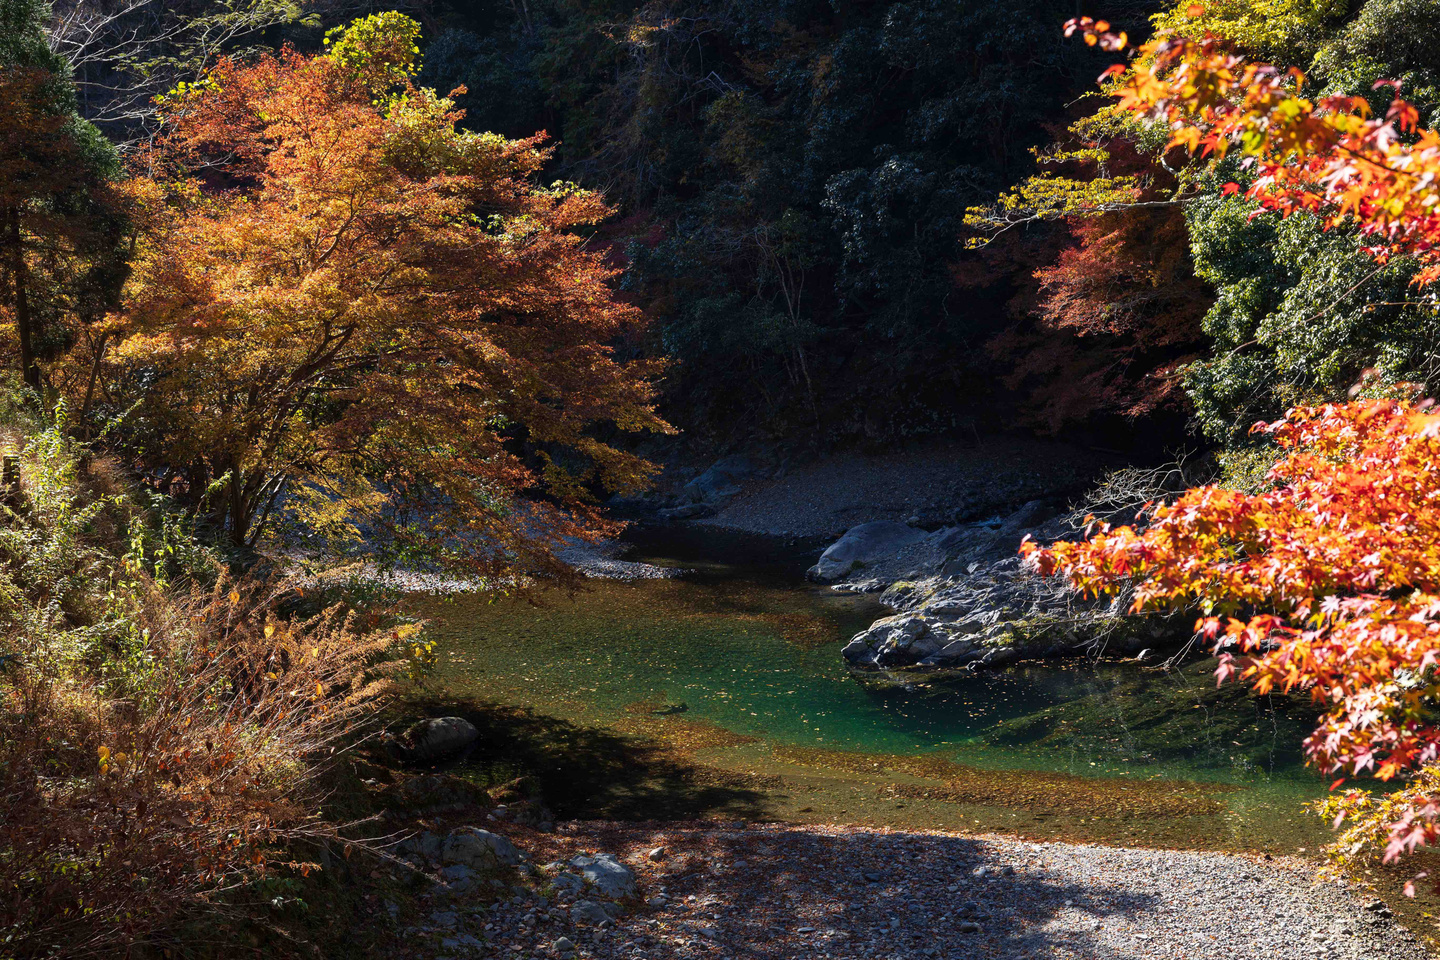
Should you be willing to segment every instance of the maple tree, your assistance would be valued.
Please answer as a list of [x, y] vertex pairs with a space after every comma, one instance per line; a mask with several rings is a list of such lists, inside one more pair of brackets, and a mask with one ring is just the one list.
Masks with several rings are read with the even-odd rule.
[[[1433, 714], [1440, 695], [1440, 556], [1434, 548], [1440, 517], [1440, 419], [1424, 404], [1372, 398], [1343, 404], [1293, 407], [1282, 420], [1254, 427], [1281, 451], [1260, 493], [1206, 485], [1151, 508], [1146, 527], [1100, 525], [1085, 542], [1021, 546], [1033, 570], [1064, 575], [1081, 591], [1095, 595], [1133, 586], [1135, 611], [1199, 606], [1197, 632], [1217, 642], [1220, 679], [1245, 678], [1261, 693], [1274, 689], [1308, 692], [1325, 710], [1304, 747], [1311, 762], [1327, 774], [1356, 775], [1410, 779], [1409, 787], [1382, 799], [1349, 790], [1324, 805], [1339, 824], [1352, 821], [1335, 854], [1341, 864], [1383, 838], [1387, 860], [1440, 839], [1440, 797], [1436, 791], [1440, 736]], [[1416, 109], [1396, 96], [1383, 120], [1371, 117], [1368, 102], [1358, 97], [1303, 98], [1303, 73], [1247, 61], [1214, 33], [1162, 29], [1131, 65], [1111, 68], [1119, 109], [1169, 133], [1170, 143], [1203, 157], [1239, 156], [1253, 178], [1246, 194], [1262, 208], [1288, 216], [1304, 210], [1329, 228], [1356, 228], [1381, 264], [1404, 254], [1421, 264], [1412, 282], [1421, 287], [1439, 278], [1440, 135], [1419, 128]], [[1105, 25], [1081, 17], [1066, 28], [1107, 49], [1123, 49], [1128, 41]], [[1205, 9], [1192, 4], [1186, 18], [1200, 19]]]
[[[1268, 473], [1269, 489], [1255, 495], [1219, 486], [1198, 487], [1151, 509], [1146, 528], [1101, 525], [1089, 540], [1041, 548], [1029, 541], [1021, 549], [1038, 573], [1066, 575], [1083, 593], [1101, 594], [1133, 584], [1135, 611], [1197, 606], [1204, 612], [1196, 631], [1220, 643], [1219, 679], [1246, 678], [1260, 691], [1308, 691], [1326, 710], [1304, 747], [1322, 773], [1349, 775], [1368, 773], [1387, 780], [1440, 760], [1440, 728], [1432, 720], [1440, 689], [1440, 555], [1440, 416], [1396, 400], [1370, 400], [1292, 410], [1284, 420], [1257, 426], [1284, 454]], [[1440, 838], [1433, 797], [1427, 813], [1396, 822], [1388, 855]]]
[[305, 56], [289, 48], [248, 63], [221, 59], [200, 81], [177, 90], [163, 105], [164, 134], [144, 188], [148, 229], [115, 333], [122, 338], [109, 364], [118, 405], [139, 403], [127, 422], [130, 440], [171, 488], [188, 492], [237, 545], [253, 546], [278, 517], [298, 535], [340, 550], [387, 550], [390, 559], [458, 564], [483, 574], [522, 568], [565, 574], [546, 544], [611, 530], [594, 503], [596, 490], [630, 490], [649, 476], [648, 463], [603, 441], [606, 431], [669, 430], [652, 408], [653, 364], [620, 362], [608, 342], [642, 318], [608, 286], [615, 270], [586, 245], [582, 231], [610, 214], [601, 197], [568, 184], [534, 183], [549, 154], [542, 135], [520, 140], [462, 131], [453, 101], [414, 84], [419, 26], [400, 14], [387, 12], [331, 32], [326, 55]]
[[[1370, 244], [1369, 250], [1381, 263], [1397, 255], [1413, 256], [1423, 265], [1415, 280], [1420, 286], [1440, 278], [1440, 132], [1419, 128], [1419, 110], [1397, 95], [1382, 118], [1373, 116], [1369, 101], [1360, 96], [1303, 97], [1304, 72], [1251, 61], [1231, 48], [1226, 39], [1207, 30], [1199, 38], [1166, 29], [1141, 47], [1133, 67], [1117, 64], [1103, 75], [1119, 78], [1113, 91], [1120, 109], [1171, 132], [1170, 144], [1204, 157], [1239, 156], [1254, 178], [1246, 194], [1264, 208], [1287, 214], [1304, 210], [1320, 216], [1327, 227], [1355, 225]], [[1080, 32], [1091, 43], [1119, 51], [1128, 43], [1124, 35], [1111, 32], [1108, 23], [1081, 18], [1067, 24], [1067, 33]], [[1202, 18], [1206, 8], [1194, 3], [1186, 11], [1191, 18]], [[1240, 192], [1240, 185], [1231, 183], [1225, 192]], [[1380, 80], [1377, 90], [1391, 84]]]
[[[986, 350], [1013, 368], [1003, 381], [1013, 389], [1025, 387], [1029, 398], [1021, 404], [1032, 422], [1051, 432], [1096, 416], [1117, 415], [1129, 421], [1179, 412], [1184, 400], [1178, 369], [1194, 357], [1201, 339], [1200, 320], [1213, 300], [1195, 275], [1188, 252], [1187, 224], [1179, 203], [1174, 201], [1175, 177], [1156, 165], [1130, 130], [1103, 111], [1071, 124], [1062, 143], [1036, 153], [1045, 166], [1062, 168], [1030, 179], [989, 207], [972, 208], [968, 221], [990, 236], [971, 247], [987, 247], [982, 256], [1020, 262], [1023, 249], [1036, 249], [1038, 264], [1009, 306], [1011, 312], [1033, 320], [993, 337]], [[1013, 233], [1001, 248], [989, 243], [1029, 218], [1060, 223], [1020, 242]]]

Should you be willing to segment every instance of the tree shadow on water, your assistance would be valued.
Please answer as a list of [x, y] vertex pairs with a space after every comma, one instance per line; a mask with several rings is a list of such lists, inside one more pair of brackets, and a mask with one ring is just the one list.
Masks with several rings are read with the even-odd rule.
[[435, 699], [409, 701], [408, 712], [427, 717], [460, 716], [473, 723], [481, 735], [474, 748], [459, 760], [446, 766], [446, 772], [491, 788], [523, 777], [533, 781], [547, 806], [561, 819], [614, 819], [618, 820], [695, 819], [722, 816], [755, 820], [764, 819], [768, 804], [757, 778], [696, 764], [680, 751], [662, 743], [608, 729], [582, 725], [524, 708], [474, 701]]

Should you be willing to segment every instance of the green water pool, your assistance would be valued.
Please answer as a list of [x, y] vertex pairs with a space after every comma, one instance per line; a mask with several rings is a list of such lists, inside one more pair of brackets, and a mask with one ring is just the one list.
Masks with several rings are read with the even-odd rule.
[[1306, 705], [1278, 697], [1256, 699], [1239, 687], [1216, 688], [1210, 662], [1200, 658], [1166, 671], [1129, 661], [1083, 660], [1017, 666], [1006, 671], [946, 677], [852, 674], [838, 654], [846, 638], [888, 612], [871, 599], [808, 583], [799, 574], [812, 555], [800, 546], [693, 532], [640, 541], [632, 558], [691, 569], [681, 580], [594, 581], [584, 593], [542, 595], [538, 603], [470, 597], [417, 601], [441, 647], [434, 683], [451, 694], [527, 707], [551, 716], [666, 742], [700, 765], [755, 778], [776, 816], [1008, 830], [1012, 832], [1287, 851], [1323, 840], [1323, 826], [1303, 805], [1322, 794], [1322, 783], [1301, 762], [1300, 744], [1312, 717]]

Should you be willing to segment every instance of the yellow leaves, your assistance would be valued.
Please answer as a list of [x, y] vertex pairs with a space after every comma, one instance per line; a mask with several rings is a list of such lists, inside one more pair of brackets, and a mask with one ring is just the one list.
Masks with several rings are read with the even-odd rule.
[[131, 760], [130, 755], [123, 751], [113, 752], [106, 746], [100, 746], [97, 750], [98, 769], [101, 776], [122, 772], [129, 764]]
[[240, 601], [241, 597], [238, 591], [232, 590], [228, 596], [229, 602], [233, 605], [237, 605]]

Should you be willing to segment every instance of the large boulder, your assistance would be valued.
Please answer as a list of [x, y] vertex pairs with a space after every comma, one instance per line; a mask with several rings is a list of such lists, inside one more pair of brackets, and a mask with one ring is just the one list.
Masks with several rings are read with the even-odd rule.
[[461, 864], [453, 864], [442, 868], [439, 872], [440, 879], [450, 891], [457, 893], [464, 893], [474, 888], [477, 882], [477, 876], [476, 871], [469, 867]]
[[817, 563], [809, 571], [811, 578], [829, 581], [841, 578], [858, 568], [867, 566], [892, 556], [926, 538], [927, 532], [895, 521], [875, 521], [853, 527], [822, 553]]
[[473, 827], [462, 827], [447, 835], [442, 845], [440, 856], [442, 863], [463, 865], [476, 870], [492, 869], [502, 864], [513, 866], [520, 862], [519, 852], [507, 838], [489, 831]]
[[708, 503], [733, 496], [741, 491], [743, 482], [755, 473], [756, 467], [749, 458], [742, 456], [729, 456], [718, 461], [683, 488], [685, 496], [693, 503]]
[[592, 856], [577, 856], [569, 861], [569, 866], [578, 871], [585, 881], [591, 884], [604, 896], [617, 899], [634, 896], [636, 892], [636, 879], [633, 871], [618, 861], [613, 855], [603, 853]]
[[475, 726], [467, 720], [457, 717], [443, 717], [420, 721], [408, 729], [399, 739], [397, 746], [400, 757], [405, 761], [416, 764], [429, 764], [463, 753], [479, 739], [479, 733]]

